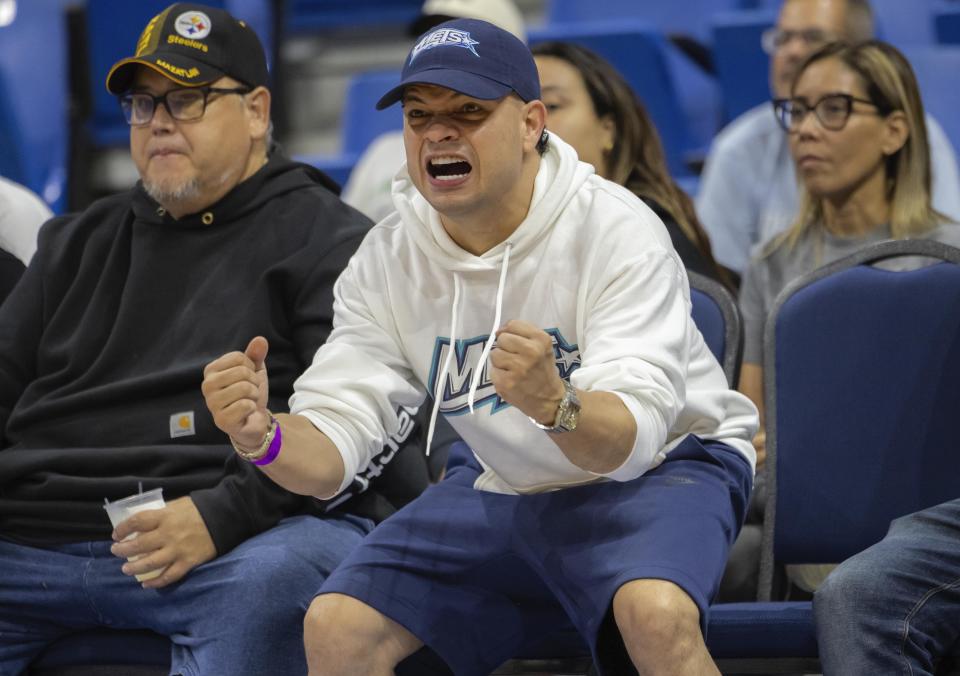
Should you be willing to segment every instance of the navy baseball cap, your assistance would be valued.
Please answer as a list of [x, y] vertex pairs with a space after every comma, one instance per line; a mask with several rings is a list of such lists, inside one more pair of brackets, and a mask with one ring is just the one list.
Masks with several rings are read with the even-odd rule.
[[415, 84], [427, 84], [441, 86], [480, 100], [500, 99], [513, 91], [525, 102], [541, 98], [538, 72], [531, 53], [526, 45], [511, 33], [485, 21], [474, 19], [455, 19], [441, 24], [424, 33], [417, 41], [408, 56], [401, 74], [401, 82], [389, 91], [377, 102], [376, 109], [382, 110], [401, 100], [405, 87]]

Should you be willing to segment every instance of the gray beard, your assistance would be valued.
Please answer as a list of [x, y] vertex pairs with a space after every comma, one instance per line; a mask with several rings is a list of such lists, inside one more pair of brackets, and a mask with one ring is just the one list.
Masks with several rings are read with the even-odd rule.
[[143, 185], [147, 193], [157, 202], [165, 207], [194, 199], [200, 195], [200, 185], [197, 177], [189, 180], [175, 184], [171, 181], [156, 183], [144, 180]]

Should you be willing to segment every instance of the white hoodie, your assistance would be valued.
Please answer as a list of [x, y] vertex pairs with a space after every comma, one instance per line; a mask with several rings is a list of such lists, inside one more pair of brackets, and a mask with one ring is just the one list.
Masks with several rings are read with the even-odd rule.
[[[596, 176], [568, 145], [553, 135], [537, 173], [530, 211], [509, 239], [478, 257], [461, 249], [443, 229], [438, 214], [417, 191], [403, 168], [392, 185], [397, 210], [372, 229], [336, 284], [334, 330], [308, 370], [296, 382], [289, 409], [310, 419], [339, 449], [346, 469], [341, 491], [397, 429], [396, 407], [421, 405], [427, 392], [444, 388], [435, 403], [486, 468], [475, 488], [504, 493], [533, 493], [607, 479], [627, 482], [654, 467], [689, 433], [727, 443], [756, 464], [751, 440], [758, 426], [758, 413], [748, 398], [728, 388], [723, 372], [692, 320], [688, 284], [684, 268], [661, 221], [642, 201], [620, 186]], [[553, 336], [559, 373], [579, 389], [617, 393], [637, 421], [637, 434], [631, 454], [619, 468], [600, 476], [571, 463], [546, 433], [533, 425], [526, 415], [498, 398], [487, 374], [486, 344], [492, 332], [511, 318], [531, 322]], [[451, 334], [457, 348], [450, 354]]]

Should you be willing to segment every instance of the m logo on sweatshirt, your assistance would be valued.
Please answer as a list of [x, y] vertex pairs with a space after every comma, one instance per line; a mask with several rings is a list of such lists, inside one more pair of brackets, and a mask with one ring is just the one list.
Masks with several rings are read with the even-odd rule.
[[[474, 398], [474, 408], [490, 405], [492, 415], [509, 406], [497, 394], [489, 376], [489, 359], [480, 367], [479, 360], [488, 336], [479, 336], [467, 339], [458, 339], [443, 386], [439, 410], [446, 415], [457, 415], [469, 413], [469, 390], [477, 368], [483, 369]], [[567, 342], [557, 328], [543, 329], [551, 336], [559, 375], [566, 380], [581, 364], [578, 345]], [[436, 337], [428, 384], [431, 394], [437, 392], [437, 380], [450, 349], [450, 340], [446, 337]]]

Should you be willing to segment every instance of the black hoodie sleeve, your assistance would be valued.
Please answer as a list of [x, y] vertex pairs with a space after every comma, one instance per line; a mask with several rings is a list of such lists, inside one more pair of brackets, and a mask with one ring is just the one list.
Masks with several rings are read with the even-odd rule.
[[191, 492], [191, 496], [202, 517], [214, 543], [218, 555], [223, 555], [246, 540], [274, 526], [284, 517], [308, 511], [310, 507], [309, 499], [292, 493], [280, 487], [254, 466], [234, 454], [225, 462], [225, 477], [216, 486]]

